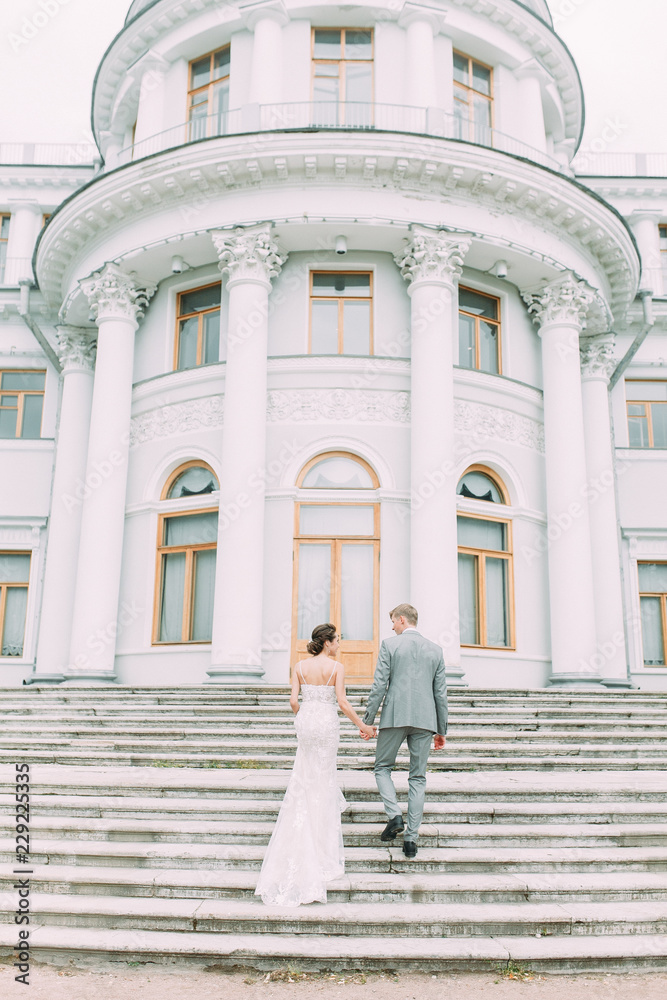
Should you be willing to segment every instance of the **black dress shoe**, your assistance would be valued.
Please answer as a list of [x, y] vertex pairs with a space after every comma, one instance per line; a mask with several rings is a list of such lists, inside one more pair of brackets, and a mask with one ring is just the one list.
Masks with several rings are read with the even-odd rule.
[[404, 825], [402, 816], [398, 816], [391, 819], [380, 836], [381, 841], [385, 842], [394, 840], [399, 832], [403, 831]]
[[403, 845], [403, 851], [404, 855], [408, 858], [414, 858], [417, 853], [417, 846], [415, 842], [409, 841], [404, 840]]

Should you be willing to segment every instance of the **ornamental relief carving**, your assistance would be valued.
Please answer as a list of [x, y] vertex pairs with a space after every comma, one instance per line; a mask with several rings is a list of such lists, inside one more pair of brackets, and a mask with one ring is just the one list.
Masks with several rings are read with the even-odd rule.
[[64, 370], [79, 368], [94, 370], [97, 349], [96, 332], [80, 328], [70, 327], [60, 327], [56, 330], [57, 346], [57, 353]]
[[137, 322], [141, 319], [150, 299], [156, 292], [158, 286], [139, 280], [135, 273], [129, 274], [114, 263], [106, 262], [103, 267], [86, 278], [79, 281], [79, 285], [90, 306], [92, 317], [97, 320], [108, 318], [128, 319]]
[[563, 277], [545, 284], [542, 288], [536, 291], [524, 291], [521, 295], [528, 306], [534, 322], [540, 327], [553, 324], [575, 325], [583, 330], [588, 328], [589, 334], [598, 333], [607, 328], [609, 316], [609, 311], [598, 292], [585, 281], [577, 278], [572, 272], [567, 272]]
[[395, 262], [404, 278], [410, 283], [426, 279], [451, 284], [461, 275], [465, 255], [470, 246], [471, 240], [464, 237], [413, 227], [411, 239], [406, 241], [405, 249], [394, 255]]
[[271, 226], [263, 225], [259, 227], [238, 228], [232, 231], [216, 230], [210, 232], [219, 260], [219, 268], [222, 273], [228, 275], [229, 280], [258, 279], [269, 282], [279, 274], [287, 258], [287, 254], [280, 250], [277, 243], [271, 237]]
[[223, 395], [215, 395], [167, 405], [144, 413], [132, 419], [130, 430], [130, 447], [142, 444], [158, 438], [182, 434], [201, 429], [220, 427], [223, 421]]
[[601, 378], [607, 381], [610, 379], [616, 365], [616, 360], [614, 350], [614, 337], [596, 338], [582, 341], [580, 345], [580, 353], [582, 377], [587, 378]]
[[475, 443], [480, 445], [487, 439], [498, 439], [543, 453], [545, 449], [543, 426], [535, 420], [497, 407], [457, 400], [455, 401], [454, 424], [456, 430], [466, 434]]
[[367, 423], [408, 423], [410, 418], [409, 392], [349, 390], [344, 389], [324, 390], [295, 390], [277, 390], [268, 392], [267, 420], [271, 422], [305, 422], [314, 423], [352, 421]]

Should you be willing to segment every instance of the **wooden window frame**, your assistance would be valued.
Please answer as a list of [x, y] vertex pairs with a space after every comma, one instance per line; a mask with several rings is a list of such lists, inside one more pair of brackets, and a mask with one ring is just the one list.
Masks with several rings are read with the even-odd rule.
[[[338, 69], [339, 96], [335, 103], [342, 108], [343, 125], [345, 116], [344, 109], [346, 102], [345, 86], [346, 76], [345, 72], [341, 73], [341, 64], [371, 64], [371, 95], [370, 106], [374, 106], [375, 92], [375, 76], [374, 72], [375, 50], [375, 31], [373, 27], [358, 27], [322, 26], [318, 25], [311, 28], [311, 103], [316, 104], [314, 94], [316, 74], [316, 66], [320, 64], [337, 65]], [[328, 59], [316, 58], [314, 54], [316, 31], [341, 31], [341, 53], [345, 52], [345, 33], [349, 31], [368, 31], [371, 35], [371, 58], [366, 60], [353, 60], [342, 57], [338, 59]]]
[[[487, 374], [496, 374], [501, 375], [503, 371], [502, 360], [502, 324], [501, 301], [500, 297], [465, 285], [459, 285], [459, 291], [465, 291], [494, 300], [497, 304], [497, 319], [495, 320], [469, 312], [459, 305], [458, 313], [475, 320], [475, 367], [467, 370], [483, 371]], [[498, 372], [487, 372], [479, 367], [480, 359], [480, 334], [479, 325], [481, 320], [497, 327], [497, 352]]]
[[[644, 592], [640, 589], [639, 593], [640, 605], [641, 610], [641, 599], [644, 597], [661, 599], [661, 615], [663, 654], [666, 662], [663, 664], [647, 664], [644, 659], [643, 640], [643, 631], [642, 634], [642, 665], [651, 669], [667, 669], [667, 592]], [[641, 565], [667, 565], [664, 560], [649, 560], [643, 559], [638, 561], [638, 567]]]
[[489, 71], [490, 75], [490, 93], [487, 95], [468, 84], [464, 84], [454, 78], [454, 109], [456, 110], [457, 99], [456, 94], [456, 88], [460, 87], [466, 91], [468, 112], [467, 121], [469, 126], [482, 125], [478, 122], [475, 122], [474, 111], [473, 95], [483, 98], [489, 102], [490, 108], [490, 125], [484, 126], [493, 129], [495, 125], [495, 101], [494, 70], [492, 66], [461, 51], [454, 49], [453, 55], [468, 60], [468, 78], [473, 81], [473, 63]]
[[658, 400], [639, 400], [628, 398], [628, 387], [638, 382], [655, 382], [667, 385], [667, 379], [625, 379], [626, 393], [626, 413], [628, 421], [628, 434], [629, 432], [629, 422], [631, 418], [635, 418], [641, 416], [638, 414], [629, 414], [629, 406], [644, 406], [644, 417], [647, 421], [648, 439], [649, 443], [646, 446], [634, 445], [629, 446], [635, 448], [640, 448], [644, 447], [653, 449], [657, 448], [662, 448], [665, 446], [656, 446], [654, 442], [652, 406], [657, 405], [667, 406], [667, 400], [662, 401]]
[[308, 472], [317, 464], [325, 459], [334, 458], [343, 458], [348, 459], [357, 463], [368, 472], [374, 484], [372, 488], [350, 488], [349, 493], [362, 491], [370, 493], [373, 490], [378, 489], [380, 485], [378, 477], [375, 471], [370, 464], [360, 457], [346, 451], [327, 451], [312, 458], [303, 466], [298, 476], [296, 484], [298, 488], [306, 490], [315, 489], [333, 489], [329, 487], [303, 487], [303, 482]]
[[[180, 347], [180, 326], [182, 320], [198, 317], [197, 349], [196, 360], [194, 367], [202, 366], [203, 342], [204, 316], [217, 310], [220, 314], [220, 324], [222, 319], [222, 281], [216, 281], [204, 285], [182, 290], [176, 295], [176, 313], [174, 347], [173, 371], [184, 371], [192, 369], [178, 367], [178, 362]], [[221, 292], [221, 300], [218, 306], [186, 314], [181, 314], [181, 301], [183, 296], [196, 292], [205, 290], [215, 286], [220, 286]], [[222, 326], [220, 325], [220, 333], [222, 333]]]
[[[505, 551], [470, 547], [458, 545], [457, 552], [478, 557], [476, 565], [477, 627], [480, 643], [461, 643], [462, 648], [482, 649], [498, 651], [516, 651], [513, 552], [513, 539], [512, 520], [508, 518], [457, 510], [457, 517], [490, 521], [506, 525], [507, 548]], [[486, 601], [486, 556], [505, 559], [508, 565], [507, 578], [507, 589], [509, 632], [509, 644], [501, 646], [486, 644], [487, 624]]]
[[[661, 245], [660, 250], [661, 268], [663, 275], [667, 273], [667, 245], [664, 249]], [[659, 240], [667, 240], [667, 223], [661, 224], [658, 225], [659, 235]]]
[[[160, 496], [160, 501], [168, 500], [168, 493], [174, 483], [184, 472], [193, 467], [204, 468], [210, 472], [215, 479], [219, 481], [219, 477], [209, 464], [202, 460], [194, 459], [180, 465], [169, 475], [164, 486]], [[180, 500], [181, 501], [186, 498], [171, 498], [172, 501]], [[196, 509], [192, 511], [187, 512], [192, 513], [198, 512]], [[189, 499], [196, 499], [195, 496]]]
[[[189, 140], [191, 122], [190, 113], [192, 109], [191, 100], [194, 95], [208, 89], [207, 102], [207, 115], [206, 138], [209, 132], [208, 120], [212, 115], [211, 107], [213, 94], [212, 88], [225, 81], [229, 82], [231, 75], [231, 42], [189, 61], [188, 66], [188, 84], [186, 114], [188, 142]], [[230, 53], [229, 71], [226, 75], [199, 87], [191, 87], [192, 79], [192, 65], [208, 57], [210, 61], [210, 75], [213, 76], [214, 56], [228, 48]]]
[[[481, 473], [491, 480], [496, 487], [502, 499], [502, 505], [509, 506], [509, 496], [506, 486], [497, 474], [492, 470], [481, 464], [473, 464], [464, 471], [459, 478], [459, 483], [464, 477], [470, 473], [475, 472]], [[459, 497], [463, 500], [469, 500], [471, 499], [463, 496], [457, 492], [457, 498]], [[487, 504], [490, 501], [472, 501]]]
[[[171, 518], [211, 513], [218, 513], [218, 506], [209, 506], [161, 512], [158, 516], [156, 575], [154, 597], [152, 646], [174, 646], [210, 645], [211, 639], [197, 640], [182, 637], [186, 635], [191, 636], [193, 622], [194, 562], [194, 552], [213, 549], [217, 551], [217, 540], [209, 543], [198, 543], [170, 546], [162, 544], [164, 536], [164, 523], [166, 519]], [[164, 555], [182, 551], [186, 551], [183, 610], [180, 640], [160, 640], [160, 607], [162, 599]]]
[[[22, 653], [20, 657], [8, 656], [2, 654], [2, 647], [4, 635], [7, 593], [8, 588], [14, 588], [25, 589], [28, 596], [29, 594], [30, 583], [28, 578], [28, 582], [4, 582], [0, 583], [0, 660], [14, 661], [25, 657], [25, 636], [27, 624], [27, 614], [24, 626], [22, 645]], [[0, 550], [0, 555], [5, 555], [28, 556], [30, 560], [28, 572], [29, 579], [32, 568], [32, 556], [33, 554], [31, 550]]]
[[[313, 301], [338, 301], [338, 351], [336, 356], [351, 357], [370, 357], [374, 355], [374, 310], [373, 306], [374, 294], [374, 276], [372, 270], [338, 270], [316, 269], [310, 271], [309, 286], [308, 355], [317, 357], [325, 356], [319, 354], [313, 355], [312, 348], [312, 315]], [[359, 355], [345, 354], [343, 350], [344, 340], [344, 301], [369, 302], [369, 355]], [[316, 274], [339, 275], [369, 275], [369, 296], [345, 296], [313, 295], [313, 279]]]
[[[28, 395], [40, 395], [44, 400], [46, 392], [46, 387], [41, 390], [27, 390], [23, 389], [11, 390], [1, 390], [2, 377], [5, 373], [20, 374], [24, 373], [31, 374], [43, 374], [46, 381], [46, 369], [14, 368], [0, 368], [0, 400], [3, 395], [9, 395], [18, 396], [18, 403], [17, 407], [3, 406], [0, 401], [0, 410], [17, 410], [17, 422], [15, 438], [0, 438], [0, 440], [38, 440], [36, 439], [23, 439], [21, 435], [23, 426], [24, 406], [24, 397]], [[43, 406], [40, 422], [40, 432], [39, 437], [41, 440], [41, 435], [43, 422]]]

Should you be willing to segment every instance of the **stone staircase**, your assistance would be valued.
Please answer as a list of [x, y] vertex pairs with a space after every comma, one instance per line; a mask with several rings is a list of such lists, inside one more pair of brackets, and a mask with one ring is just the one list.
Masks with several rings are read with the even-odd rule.
[[[42, 961], [140, 961], [264, 969], [275, 967], [482, 970], [513, 963], [544, 971], [667, 969], [667, 694], [638, 692], [490, 691], [450, 690], [450, 727], [446, 750], [432, 755], [418, 858], [406, 861], [400, 847], [381, 844], [378, 836], [385, 822], [372, 772], [374, 746], [363, 743], [344, 719], [339, 762], [341, 785], [349, 805], [343, 816], [347, 874], [329, 886], [328, 902], [292, 909], [265, 906], [253, 896], [257, 876], [297, 747], [286, 687], [226, 688], [30, 687], [0, 691], [0, 954], [10, 955], [15, 938], [14, 761], [31, 764], [31, 952]], [[359, 711], [368, 689], [350, 688], [347, 695]], [[407, 774], [395, 775], [400, 797], [406, 800]]]

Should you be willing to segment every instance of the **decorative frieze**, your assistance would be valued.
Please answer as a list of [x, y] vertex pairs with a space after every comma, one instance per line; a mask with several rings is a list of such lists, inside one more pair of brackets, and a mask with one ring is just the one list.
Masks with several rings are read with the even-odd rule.
[[229, 276], [229, 282], [242, 280], [268, 283], [279, 274], [287, 258], [287, 254], [281, 250], [271, 236], [271, 224], [262, 225], [232, 230], [213, 230], [211, 234], [219, 260], [219, 270]]
[[454, 425], [457, 432], [465, 433], [467, 442], [481, 447], [487, 439], [497, 439], [543, 453], [545, 449], [543, 425], [532, 419], [505, 409], [461, 400], [456, 400], [454, 406]]
[[64, 371], [77, 369], [94, 370], [97, 346], [95, 336], [96, 331], [88, 330], [84, 328], [62, 326], [57, 328], [56, 334], [57, 340], [57, 353]]
[[412, 235], [403, 250], [394, 255], [394, 259], [403, 277], [410, 283], [427, 280], [452, 285], [461, 275], [465, 255], [470, 245], [470, 238], [430, 230], [415, 226], [412, 230]]
[[348, 390], [340, 389], [275, 390], [268, 393], [267, 408], [267, 421], [272, 422], [296, 422], [319, 423], [352, 422], [369, 423], [408, 423], [410, 418], [409, 392]]
[[223, 395], [215, 395], [167, 405], [148, 411], [132, 419], [130, 433], [130, 447], [146, 443], [157, 438], [169, 437], [202, 429], [208, 429], [220, 427], [223, 421]]
[[111, 318], [131, 320], [138, 323], [158, 286], [140, 281], [134, 273], [127, 273], [114, 263], [108, 261], [102, 268], [79, 282], [79, 286], [89, 302], [92, 316], [98, 323], [102, 320]]

